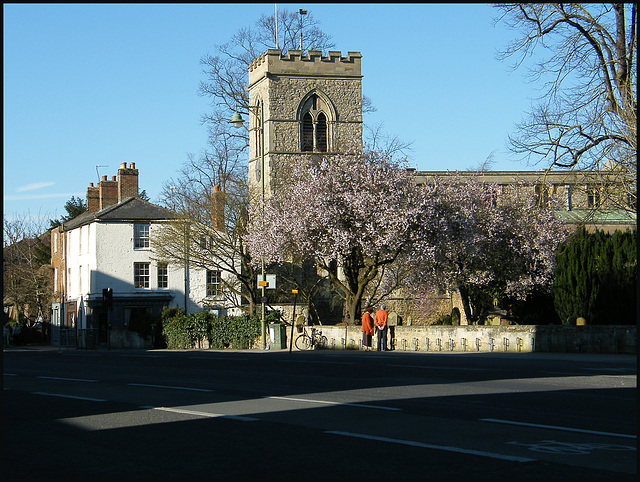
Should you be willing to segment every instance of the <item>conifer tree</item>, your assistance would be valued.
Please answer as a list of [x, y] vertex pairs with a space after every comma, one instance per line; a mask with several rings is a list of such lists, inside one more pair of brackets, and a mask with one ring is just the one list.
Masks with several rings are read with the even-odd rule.
[[613, 234], [607, 234], [598, 230], [590, 235], [583, 227], [566, 243], [558, 251], [553, 292], [556, 311], [564, 323], [581, 316], [587, 319], [587, 323], [602, 324], [634, 324], [637, 316], [636, 295], [637, 252], [636, 248], [637, 231], [617, 231]]

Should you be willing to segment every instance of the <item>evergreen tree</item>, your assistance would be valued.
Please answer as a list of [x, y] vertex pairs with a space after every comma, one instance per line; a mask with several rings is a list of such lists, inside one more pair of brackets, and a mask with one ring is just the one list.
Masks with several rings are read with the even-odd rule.
[[583, 227], [566, 243], [558, 251], [553, 293], [556, 310], [563, 323], [569, 323], [569, 320], [580, 316], [586, 318], [588, 323], [601, 324], [635, 324], [637, 315], [636, 296], [637, 253], [636, 248], [637, 231], [617, 231], [613, 234], [608, 234], [598, 230], [590, 235]]
[[67, 213], [68, 214], [63, 216], [58, 220], [50, 220], [50, 228], [54, 228], [63, 223], [74, 218], [88, 210], [84, 198], [72, 196], [65, 204], [64, 208]]

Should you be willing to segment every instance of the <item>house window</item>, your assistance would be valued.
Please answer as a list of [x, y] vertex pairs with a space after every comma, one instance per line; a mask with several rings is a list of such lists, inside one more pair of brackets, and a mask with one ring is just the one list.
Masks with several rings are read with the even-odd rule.
[[206, 275], [206, 297], [218, 297], [222, 295], [222, 286], [221, 271], [217, 270], [207, 270]]
[[536, 204], [541, 207], [546, 207], [549, 203], [549, 190], [547, 186], [541, 184], [537, 184], [534, 189], [535, 191], [535, 196]]
[[199, 245], [201, 249], [210, 249], [212, 246], [212, 241], [211, 237], [203, 235], [200, 238]]
[[566, 205], [567, 210], [570, 211], [572, 210], [572, 200], [571, 185], [567, 184], [566, 186], [565, 184]]
[[157, 266], [157, 285], [159, 289], [163, 289], [168, 288], [168, 264], [165, 262], [160, 262]]
[[150, 271], [149, 267], [149, 263], [140, 262], [136, 262], [134, 265], [134, 288], [150, 288], [150, 277], [149, 275]]
[[134, 249], [147, 248], [150, 246], [149, 241], [149, 224], [134, 224]]
[[599, 187], [595, 186], [589, 186], [587, 194], [587, 208], [597, 208], [601, 206], [601, 202], [600, 191]]
[[632, 210], [636, 209], [637, 205], [637, 197], [635, 193], [635, 192], [631, 193], [628, 193], [626, 197], [627, 197], [627, 208], [631, 210]]

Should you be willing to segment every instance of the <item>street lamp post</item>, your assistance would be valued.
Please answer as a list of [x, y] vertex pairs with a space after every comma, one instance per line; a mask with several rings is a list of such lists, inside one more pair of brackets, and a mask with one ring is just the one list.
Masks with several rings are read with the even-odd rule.
[[[264, 110], [262, 105], [258, 104], [254, 106], [248, 106], [249, 110], [256, 112], [256, 118], [258, 125], [260, 148], [260, 169], [261, 191], [262, 218], [264, 221], [265, 187], [264, 165], [265, 147], [264, 116]], [[265, 310], [265, 290], [266, 286], [265, 269], [265, 263], [264, 258], [261, 258], [261, 282], [259, 283], [261, 290], [261, 336], [262, 340], [261, 345], [262, 349], [266, 349], [266, 333]], [[240, 128], [244, 125], [244, 121], [240, 113], [233, 113], [231, 122], [235, 128]]]

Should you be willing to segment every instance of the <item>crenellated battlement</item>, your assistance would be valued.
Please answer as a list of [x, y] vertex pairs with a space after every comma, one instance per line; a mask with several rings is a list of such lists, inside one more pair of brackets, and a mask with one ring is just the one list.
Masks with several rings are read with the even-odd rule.
[[343, 57], [340, 51], [329, 51], [327, 56], [323, 56], [321, 50], [309, 50], [305, 56], [301, 50], [288, 50], [284, 55], [280, 49], [268, 49], [248, 65], [250, 85], [267, 73], [278, 75], [321, 75], [355, 77], [361, 78], [361, 52], [348, 52], [346, 57]]
[[280, 49], [267, 49], [248, 65], [247, 99], [250, 106], [262, 106], [259, 110], [249, 109], [248, 115], [249, 143], [249, 189], [257, 200], [262, 191], [269, 197], [279, 190], [286, 183], [291, 167], [310, 155], [336, 154], [348, 140], [358, 142], [362, 137], [362, 93], [361, 52], [348, 52], [345, 57], [340, 51], [302, 50], [291, 49], [285, 52]]

